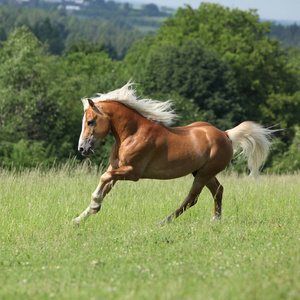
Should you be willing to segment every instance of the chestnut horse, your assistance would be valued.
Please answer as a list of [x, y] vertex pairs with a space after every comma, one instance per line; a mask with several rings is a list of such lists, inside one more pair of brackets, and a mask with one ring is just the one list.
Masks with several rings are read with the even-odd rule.
[[115, 139], [110, 158], [110, 165], [105, 173], [101, 176], [99, 184], [92, 195], [91, 203], [86, 210], [73, 220], [76, 224], [92, 214], [96, 214], [100, 209], [104, 198], [118, 180], [128, 180], [137, 181], [142, 178], [159, 179], [171, 179], [193, 174], [194, 180], [191, 189], [180, 207], [167, 218], [163, 220], [160, 224], [168, 223], [180, 215], [188, 208], [196, 204], [199, 195], [205, 186], [210, 190], [214, 200], [213, 220], [221, 219], [223, 188], [215, 176], [228, 165], [232, 158], [234, 149], [242, 148], [244, 154], [248, 159], [248, 166], [252, 176], [257, 177], [260, 169], [268, 154], [271, 141], [271, 130], [253, 122], [244, 122], [234, 128], [224, 132], [205, 122], [198, 122], [182, 127], [168, 127], [177, 116], [171, 108], [172, 104], [170, 101], [162, 102], [145, 99], [138, 100], [132, 87], [133, 83], [129, 82], [121, 88], [107, 94], [100, 94], [95, 98], [82, 100], [84, 107], [84, 114], [78, 148], [82, 155], [87, 156], [93, 154], [95, 148], [111, 130]]

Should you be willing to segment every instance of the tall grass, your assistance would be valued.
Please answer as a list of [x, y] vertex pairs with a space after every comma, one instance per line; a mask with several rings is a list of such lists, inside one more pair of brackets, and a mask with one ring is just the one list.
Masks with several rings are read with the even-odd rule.
[[69, 221], [83, 211], [90, 202], [90, 196], [98, 184], [100, 172], [90, 167], [69, 167], [62, 168], [16, 172], [0, 170], [0, 299], [218, 299], [299, 299], [299, 219], [300, 175], [263, 176], [261, 181], [253, 181], [244, 176], [222, 175], [218, 177], [225, 189], [223, 203], [223, 221], [215, 223], [210, 221], [213, 209], [213, 200], [208, 190], [203, 191], [196, 206], [190, 209], [170, 225], [160, 228], [155, 224], [178, 207], [190, 188], [192, 177], [168, 181], [142, 180], [138, 182], [119, 182], [105, 199], [101, 211], [78, 228], [70, 225]]

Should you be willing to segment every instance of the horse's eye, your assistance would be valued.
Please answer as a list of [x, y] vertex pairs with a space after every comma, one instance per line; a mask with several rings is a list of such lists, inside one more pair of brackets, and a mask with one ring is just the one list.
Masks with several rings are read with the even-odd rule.
[[91, 120], [87, 122], [88, 127], [89, 126], [93, 126], [94, 124], [94, 120]]

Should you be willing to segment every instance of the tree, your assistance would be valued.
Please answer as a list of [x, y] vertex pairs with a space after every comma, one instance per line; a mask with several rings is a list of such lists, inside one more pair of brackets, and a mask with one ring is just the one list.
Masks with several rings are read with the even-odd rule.
[[2, 156], [6, 149], [11, 147], [22, 139], [28, 141], [35, 141], [41, 145], [45, 142], [49, 145], [59, 144], [59, 141], [62, 137], [62, 132], [64, 120], [61, 118], [62, 110], [62, 106], [56, 101], [54, 84], [55, 80], [55, 70], [53, 66], [55, 62], [52, 57], [48, 55], [42, 45], [30, 31], [25, 27], [20, 27], [15, 30], [3, 44], [0, 57], [0, 96], [1, 100], [0, 105], [0, 112], [1, 116], [0, 127], [0, 137], [1, 145], [0, 156]]
[[92, 42], [90, 43], [85, 40], [81, 38], [82, 39], [70, 41], [71, 42], [68, 48], [64, 53], [64, 56], [67, 56], [73, 53], [80, 52], [81, 52], [87, 55], [88, 54], [105, 51], [106, 50], [105, 43], [103, 42]]
[[61, 32], [59, 28], [55, 26], [52, 25], [49, 18], [48, 17], [43, 21], [35, 24], [32, 30], [37, 38], [43, 43], [47, 43], [49, 47], [49, 52], [52, 54], [61, 55], [61, 54], [65, 47], [63, 39], [60, 32]]
[[[180, 46], [175, 43], [163, 44], [152, 47], [147, 54], [139, 55], [141, 59], [137, 61], [135, 69], [132, 73], [136, 75], [138, 82], [145, 86], [143, 90], [145, 94], [153, 96], [157, 94], [166, 95], [173, 94], [176, 98], [176, 94], [185, 99], [193, 99], [194, 103], [199, 107], [201, 114], [201, 120], [199, 115], [198, 120], [207, 121], [224, 130], [229, 128], [242, 119], [242, 109], [238, 102], [240, 101], [237, 93], [236, 82], [231, 71], [226, 63], [219, 58], [214, 52], [204, 47], [200, 40], [190, 40], [186, 39]], [[189, 112], [182, 111], [183, 115]]]
[[200, 39], [205, 45], [210, 47], [216, 51], [230, 66], [236, 79], [239, 93], [241, 97], [241, 102], [246, 111], [246, 116], [250, 119], [258, 121], [262, 121], [262, 111], [270, 94], [292, 94], [299, 89], [299, 84], [287, 62], [287, 57], [284, 51], [280, 49], [279, 44], [277, 40], [271, 39], [267, 35], [270, 31], [270, 22], [260, 22], [259, 17], [255, 10], [243, 11], [236, 9], [231, 10], [216, 4], [202, 3], [198, 9], [193, 9], [189, 7], [179, 9], [174, 18], [170, 18], [163, 24], [156, 37], [156, 42], [174, 41], [180, 44], [186, 39]]
[[4, 27], [0, 25], [0, 42], [3, 41], [5, 41], [7, 38], [6, 32], [4, 28], [2, 28]]
[[159, 15], [159, 11], [158, 7], [154, 4], [147, 4], [143, 6], [143, 10], [146, 15], [149, 16], [157, 16]]
[[118, 7], [117, 3], [112, 0], [110, 0], [106, 2], [107, 9], [110, 9], [108, 10], [114, 11], [118, 9]]
[[286, 26], [279, 24], [273, 24], [271, 28], [270, 37], [278, 39], [283, 46], [285, 47], [289, 47], [293, 46], [295, 47], [300, 47], [300, 26], [295, 23], [295, 24], [287, 26]]
[[[280, 133], [281, 139], [286, 145], [290, 145], [296, 132], [296, 127], [300, 127], [300, 90], [298, 87], [298, 91], [291, 93], [270, 94], [267, 99], [265, 105], [261, 107], [262, 119], [269, 124], [279, 124], [284, 130]], [[291, 48], [288, 52], [288, 62], [287, 67], [292, 70], [291, 77], [298, 78], [298, 83], [300, 80], [300, 50], [296, 48]], [[286, 78], [286, 82], [290, 81], [290, 77]], [[292, 90], [298, 85], [296, 84], [290, 89]], [[293, 81], [290, 83], [293, 84]]]
[[[124, 18], [119, 16], [124, 11], [118, 3], [118, 10], [115, 12], [104, 9], [105, 16], [99, 20], [99, 6], [104, 5], [106, 8], [106, 2], [103, 0], [91, 3], [93, 5], [99, 5], [95, 8], [91, 8], [92, 12], [96, 14], [97, 18], [79, 17], [68, 15], [62, 10], [54, 10], [48, 11], [41, 9], [34, 8], [30, 9], [22, 6], [0, 6], [0, 26], [5, 29], [6, 36], [9, 36], [14, 30], [17, 27], [25, 25], [30, 28], [43, 43], [48, 43], [50, 53], [60, 55], [64, 49], [69, 47], [73, 40], [77, 41], [83, 39], [89, 42], [105, 44], [109, 54], [112, 58], [120, 60], [124, 57], [127, 51], [135, 40], [141, 38], [142, 34], [137, 30], [132, 28], [128, 21], [124, 22]], [[81, 10], [80, 13], [81, 14], [86, 10]], [[112, 21], [102, 21], [109, 19]]]
[[291, 143], [287, 149], [286, 145], [282, 143], [278, 143], [276, 146], [276, 150], [277, 154], [274, 158], [272, 162], [272, 171], [278, 173], [299, 173], [300, 165], [300, 128], [299, 126], [295, 126], [295, 134]]

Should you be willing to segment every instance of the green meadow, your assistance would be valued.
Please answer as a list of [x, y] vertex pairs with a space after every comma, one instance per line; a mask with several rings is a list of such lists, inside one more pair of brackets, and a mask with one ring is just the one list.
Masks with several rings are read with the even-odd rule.
[[0, 299], [202, 299], [300, 299], [299, 226], [300, 175], [263, 175], [260, 181], [254, 181], [245, 176], [222, 174], [218, 177], [224, 187], [223, 218], [221, 222], [212, 222], [213, 200], [208, 190], [204, 189], [197, 204], [168, 226], [161, 228], [156, 224], [178, 207], [191, 186], [192, 176], [169, 181], [143, 180], [136, 182], [119, 182], [105, 199], [101, 211], [79, 227], [72, 226], [68, 222], [86, 208], [90, 201], [90, 196], [96, 187], [101, 173], [88, 167], [72, 168], [66, 167], [60, 169], [21, 171], [0, 170]]

